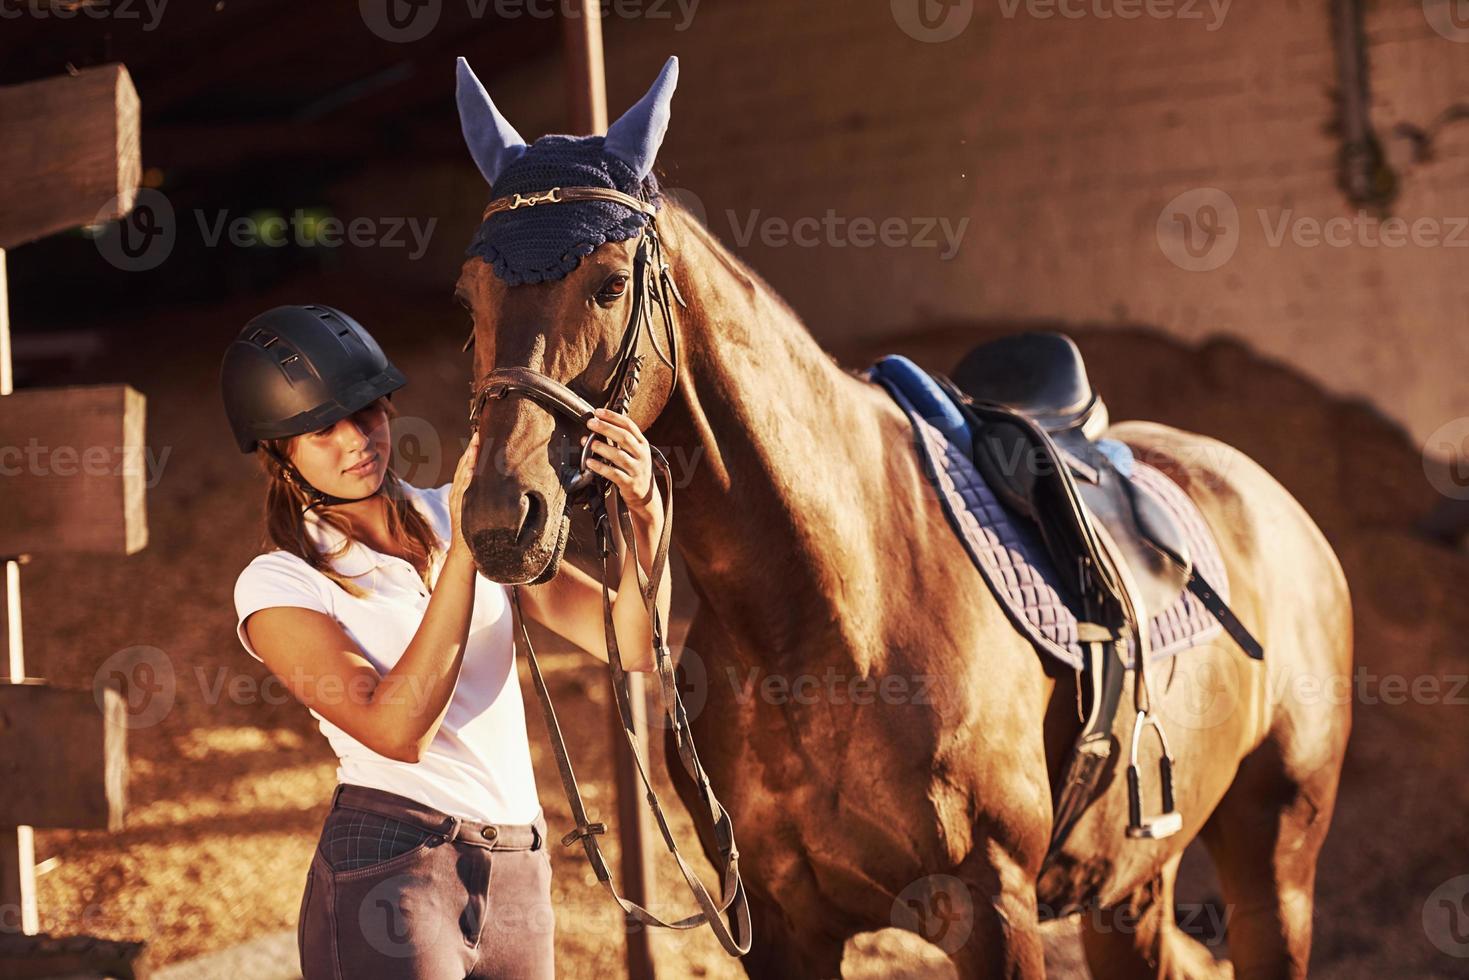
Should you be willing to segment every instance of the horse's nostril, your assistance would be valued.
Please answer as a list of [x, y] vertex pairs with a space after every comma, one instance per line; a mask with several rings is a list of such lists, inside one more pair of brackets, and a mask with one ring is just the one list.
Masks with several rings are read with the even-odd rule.
[[539, 532], [543, 519], [544, 505], [539, 494], [535, 493], [527, 493], [522, 499], [522, 520], [517, 532], [516, 542], [519, 547], [527, 546], [530, 542]]

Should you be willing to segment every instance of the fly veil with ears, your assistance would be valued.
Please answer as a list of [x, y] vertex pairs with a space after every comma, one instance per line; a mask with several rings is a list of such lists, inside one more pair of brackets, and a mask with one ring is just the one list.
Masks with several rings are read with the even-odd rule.
[[[679, 368], [673, 304], [684, 305], [664, 260], [657, 228], [658, 188], [651, 171], [668, 124], [679, 64], [671, 57], [646, 95], [600, 137], [543, 136], [529, 147], [495, 106], [464, 59], [459, 58], [457, 96], [462, 129], [471, 154], [494, 194], [469, 249], [511, 287], [563, 278], [600, 245], [637, 238], [629, 314], [605, 388], [596, 395], [605, 407], [629, 414], [643, 429], [660, 414], [678, 384]], [[634, 533], [625, 507], [618, 508], [621, 531], [635, 562], [641, 594], [652, 625], [653, 651], [663, 708], [681, 760], [708, 813], [717, 850], [722, 894], [717, 903], [681, 856], [642, 759], [612, 618], [612, 542], [605, 498], [613, 485], [586, 467], [593, 434], [583, 449], [576, 470], [562, 475], [567, 493], [557, 552], [564, 543], [571, 505], [580, 502], [592, 511], [602, 569], [603, 611], [609, 670], [622, 727], [659, 828], [701, 910], [677, 921], [666, 921], [619, 894], [597, 842], [606, 824], [589, 820], [520, 607], [518, 587], [511, 589], [522, 639], [576, 827], [561, 840], [567, 846], [580, 840], [595, 874], [628, 917], [646, 925], [686, 930], [707, 923], [728, 953], [743, 956], [751, 944], [749, 907], [739, 873], [732, 820], [716, 798], [695, 751], [656, 600], [666, 565], [672, 514], [672, 473], [660, 450], [652, 446], [655, 476], [664, 483], [664, 519], [649, 576], [642, 572]], [[522, 364], [495, 367], [475, 381], [468, 418], [473, 430], [490, 400], [524, 396], [580, 428], [593, 416], [593, 405], [559, 381]], [[642, 386], [648, 349], [671, 369], [665, 379]], [[653, 311], [657, 310], [668, 355], [658, 346]], [[537, 582], [555, 574], [555, 555]]]

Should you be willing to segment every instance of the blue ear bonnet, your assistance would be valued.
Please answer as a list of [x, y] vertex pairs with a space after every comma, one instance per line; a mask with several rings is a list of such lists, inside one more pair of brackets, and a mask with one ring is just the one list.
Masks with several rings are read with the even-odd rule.
[[[558, 280], [573, 271], [584, 257], [603, 244], [631, 239], [639, 234], [648, 221], [647, 216], [611, 201], [579, 201], [501, 211], [482, 222], [465, 254], [479, 257], [491, 265], [497, 275], [510, 286]], [[558, 187], [586, 186], [612, 188], [658, 205], [658, 180], [651, 174], [640, 180], [630, 165], [604, 151], [605, 137], [543, 136], [502, 169], [492, 187], [492, 197], [528, 196]]]
[[[658, 184], [651, 172], [670, 120], [672, 96], [678, 81], [678, 58], [670, 57], [645, 95], [607, 129], [606, 136], [544, 136], [529, 147], [496, 106], [463, 57], [456, 64], [456, 97], [462, 130], [469, 152], [496, 199], [543, 193], [557, 187], [597, 187], [615, 190], [657, 206]], [[621, 203], [594, 200], [539, 205], [498, 212], [483, 221], [467, 252], [487, 262], [509, 286], [561, 279], [576, 268], [582, 258], [604, 243], [627, 240], [638, 235], [650, 218]]]

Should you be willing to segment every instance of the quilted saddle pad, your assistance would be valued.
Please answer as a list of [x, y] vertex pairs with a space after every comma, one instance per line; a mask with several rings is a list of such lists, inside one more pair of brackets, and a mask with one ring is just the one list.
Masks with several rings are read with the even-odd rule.
[[[1077, 637], [1079, 603], [1061, 590], [1055, 568], [1034, 524], [1004, 508], [965, 453], [923, 416], [901, 390], [869, 372], [868, 377], [883, 386], [909, 417], [914, 433], [914, 444], [924, 472], [972, 561], [1017, 628], [1041, 651], [1078, 670], [1084, 663]], [[1196, 568], [1227, 604], [1229, 598], [1228, 577], [1216, 541], [1194, 502], [1160, 471], [1137, 460], [1130, 477], [1135, 487], [1163, 505], [1183, 527]], [[1150, 663], [1213, 640], [1223, 628], [1194, 595], [1184, 590], [1169, 608], [1155, 612], [1150, 621]], [[1130, 638], [1120, 653], [1130, 667], [1135, 656]]]

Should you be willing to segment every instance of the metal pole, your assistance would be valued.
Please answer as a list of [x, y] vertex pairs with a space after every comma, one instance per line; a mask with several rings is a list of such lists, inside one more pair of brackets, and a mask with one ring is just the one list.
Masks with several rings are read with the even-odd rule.
[[[564, 7], [563, 40], [567, 60], [566, 91], [572, 133], [602, 134], [608, 126], [602, 39], [600, 0], [579, 0], [576, 4]], [[609, 715], [620, 834], [622, 892], [629, 900], [648, 907], [654, 882], [649, 843], [649, 827], [637, 773], [624, 739], [621, 722], [614, 700]], [[651, 980], [655, 976], [648, 929], [629, 917], [625, 925], [628, 976], [634, 980]], [[647, 756], [648, 744], [643, 674], [628, 673], [628, 691], [637, 741]]]
[[[9, 932], [18, 927], [22, 934], [36, 935], [39, 931], [35, 870], [33, 827], [26, 825], [0, 828], [0, 932]], [[6, 611], [8, 664], [6, 678], [9, 683], [20, 683], [25, 677], [21, 616], [20, 559], [8, 556], [5, 560]], [[0, 398], [13, 392], [13, 377], [5, 249], [0, 248]]]

